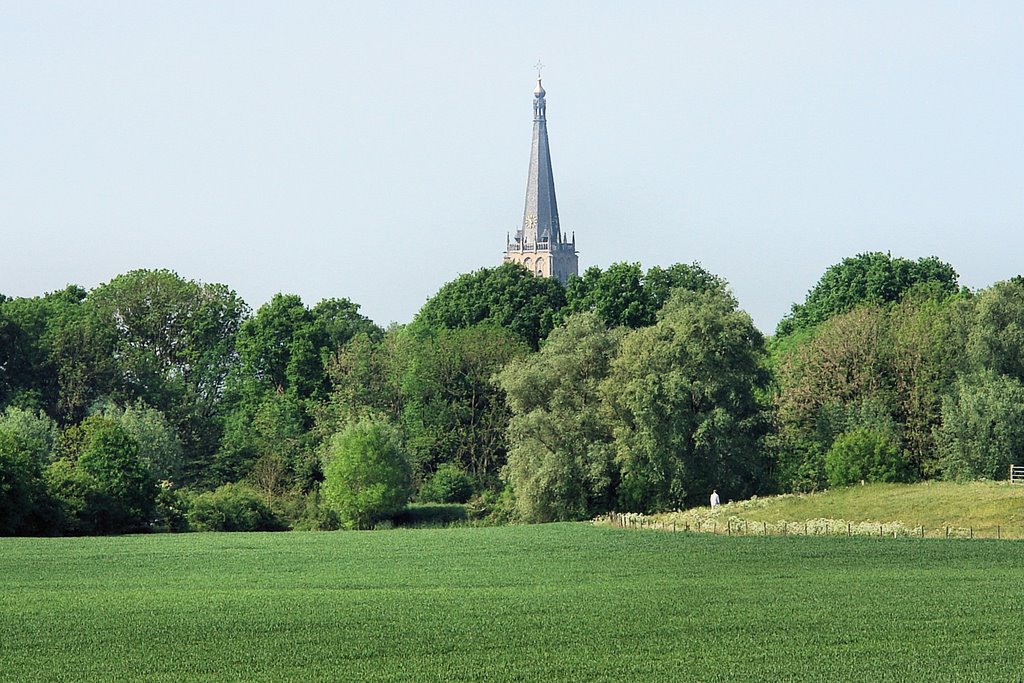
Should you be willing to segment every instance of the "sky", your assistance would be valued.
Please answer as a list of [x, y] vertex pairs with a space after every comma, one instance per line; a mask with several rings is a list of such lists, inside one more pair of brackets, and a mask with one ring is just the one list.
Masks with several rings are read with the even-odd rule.
[[530, 149], [535, 63], [542, 59], [552, 159], [562, 230], [576, 235], [580, 269], [626, 261], [649, 266], [696, 262], [728, 280], [741, 306], [767, 334], [833, 263], [870, 250], [912, 259], [933, 255], [952, 264], [967, 287], [982, 288], [1024, 272], [1024, 4], [1018, 1], [671, 2], [347, 2], [188, 2], [0, 0], [0, 294], [33, 297], [74, 283], [90, 289], [134, 268], [166, 268], [193, 280], [228, 284], [255, 310], [278, 292], [299, 294], [310, 307], [322, 298], [347, 297], [378, 324], [406, 323], [443, 284], [464, 273], [501, 263], [506, 236], [521, 223]]

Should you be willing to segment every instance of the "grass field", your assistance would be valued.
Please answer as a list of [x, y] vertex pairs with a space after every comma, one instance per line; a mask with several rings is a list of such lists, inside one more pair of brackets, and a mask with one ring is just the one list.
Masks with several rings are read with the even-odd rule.
[[736, 538], [691, 534], [640, 533], [581, 524], [319, 533], [165, 535], [64, 539], [0, 539], [0, 680], [279, 681], [908, 681], [1020, 681], [1024, 667], [1024, 542], [798, 537]]
[[975, 482], [963, 484], [933, 481], [916, 484], [874, 484], [841, 488], [808, 495], [788, 495], [758, 498], [721, 505], [714, 512], [708, 507], [700, 507], [677, 513], [667, 513], [653, 516], [652, 520], [685, 528], [722, 531], [731, 519], [733, 528], [746, 529], [751, 533], [760, 533], [762, 523], [767, 524], [769, 533], [781, 533], [780, 522], [790, 522], [792, 533], [803, 533], [804, 522], [809, 523], [809, 533], [823, 534], [827, 525], [830, 533], [844, 535], [850, 523], [855, 534], [877, 535], [878, 524], [883, 525], [886, 535], [917, 535], [922, 532], [928, 537], [944, 538], [946, 533], [958, 537], [995, 538], [998, 532], [1000, 538], [1024, 539], [1024, 486], [1014, 486], [1004, 482]]

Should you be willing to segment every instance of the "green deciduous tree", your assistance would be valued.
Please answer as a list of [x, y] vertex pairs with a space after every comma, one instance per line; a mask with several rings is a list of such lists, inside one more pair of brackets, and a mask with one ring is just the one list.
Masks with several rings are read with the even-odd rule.
[[237, 344], [244, 376], [257, 380], [271, 390], [289, 393], [298, 399], [323, 398], [330, 388], [324, 365], [327, 359], [352, 337], [362, 333], [378, 339], [382, 332], [368, 319], [357, 312], [359, 307], [346, 299], [325, 299], [309, 310], [297, 295], [277, 294], [240, 327]]
[[862, 304], [877, 305], [899, 301], [909, 290], [923, 286], [930, 288], [935, 296], [940, 298], [955, 293], [958, 288], [958, 275], [952, 267], [932, 256], [913, 261], [878, 252], [868, 252], [846, 259], [828, 268], [815, 287], [810, 291], [803, 304], [794, 304], [790, 313], [778, 326], [775, 336], [786, 336], [803, 329], [811, 328], [836, 315], [847, 312]]
[[42, 475], [42, 469], [32, 446], [11, 432], [0, 430], [0, 535], [43, 534], [51, 532], [55, 525], [54, 507], [48, 494]]
[[245, 478], [255, 487], [267, 494], [280, 494], [298, 484], [305, 490], [319, 477], [319, 468], [314, 472], [306, 472], [304, 467], [310, 464], [312, 456], [311, 441], [305, 424], [306, 419], [301, 402], [291, 394], [263, 391], [257, 388], [237, 402], [234, 409], [225, 420], [225, 427], [220, 449], [216, 454], [213, 481], [230, 482]]
[[683, 264], [679, 263], [663, 268], [656, 266], [650, 268], [645, 276], [644, 285], [652, 304], [653, 310], [657, 313], [668, 301], [674, 289], [683, 289], [694, 292], [725, 292], [728, 286], [724, 279], [705, 270], [699, 263], [695, 262], [691, 264]]
[[184, 458], [184, 450], [177, 433], [162, 412], [148, 406], [140, 401], [123, 408], [111, 402], [101, 403], [95, 406], [96, 413], [117, 423], [138, 444], [138, 454], [141, 461], [158, 481], [179, 482]]
[[398, 431], [384, 422], [363, 421], [351, 425], [332, 437], [328, 443], [322, 490], [324, 502], [338, 513], [343, 523], [350, 528], [371, 528], [374, 524], [399, 512], [408, 501], [412, 491], [411, 466], [401, 447]]
[[734, 298], [722, 291], [697, 293], [678, 290], [662, 310], [657, 325], [633, 331], [625, 339], [601, 389], [612, 416], [616, 461], [622, 474], [617, 497], [622, 509], [646, 511], [675, 508], [702, 502], [713, 487], [730, 497], [742, 497], [757, 490], [764, 484], [766, 467], [761, 443], [769, 425], [758, 397], [768, 382], [762, 365], [763, 340], [748, 315], [738, 310]]
[[622, 326], [637, 328], [653, 324], [656, 312], [652, 298], [644, 286], [644, 274], [639, 263], [616, 263], [603, 270], [596, 266], [589, 267], [580, 277], [570, 279], [566, 286], [567, 310], [574, 313], [588, 311], [595, 312], [609, 327]]
[[42, 409], [66, 425], [84, 417], [86, 407], [99, 396], [109, 391], [114, 374], [113, 349], [113, 328], [102, 326], [90, 313], [89, 307], [84, 304], [86, 293], [81, 287], [69, 286], [65, 289], [39, 297], [10, 299], [0, 304], [0, 386], [5, 395], [0, 397], [0, 404], [6, 403], [33, 409]]
[[565, 303], [565, 290], [556, 279], [534, 276], [519, 264], [507, 263], [495, 268], [484, 268], [461, 276], [443, 286], [421, 309], [413, 322], [413, 326], [423, 326], [434, 329], [459, 329], [486, 323], [500, 326], [517, 334], [535, 350], [554, 326], [557, 313]]
[[512, 489], [519, 515], [525, 520], [538, 522], [589, 518], [612, 509], [618, 477], [614, 463], [611, 426], [602, 414], [599, 387], [608, 374], [624, 333], [622, 329], [608, 330], [595, 312], [574, 314], [551, 333], [539, 352], [510, 362], [499, 374], [497, 381], [506, 393], [513, 415], [508, 428], [509, 456], [501, 475]]
[[886, 412], [892, 412], [891, 376], [886, 367], [887, 340], [885, 311], [879, 307], [863, 306], [831, 320], [819, 329], [815, 335], [786, 355], [776, 365], [777, 378], [781, 388], [778, 398], [779, 416], [786, 428], [802, 437], [816, 439], [826, 449], [837, 434], [847, 430], [846, 423], [837, 426], [821, 419], [827, 409], [870, 400], [883, 405]]
[[964, 480], [980, 478], [1001, 479], [1008, 477], [1008, 465], [1020, 463], [1024, 457], [1024, 385], [1016, 378], [986, 370], [970, 376], [960, 378], [943, 404], [942, 423], [938, 431], [939, 464], [944, 478], [954, 480]]
[[358, 306], [345, 299], [326, 299], [309, 310], [296, 295], [277, 294], [240, 327], [237, 343], [241, 364], [230, 377], [225, 402], [225, 429], [216, 458], [215, 482], [234, 481], [244, 477], [255, 487], [266, 494], [277, 495], [294, 486], [307, 490], [320, 478], [320, 471], [313, 453], [314, 435], [309, 434], [319, 405], [330, 397], [331, 381], [327, 369], [330, 359], [355, 335], [372, 341], [381, 337], [381, 330], [358, 312]]
[[45, 466], [55, 457], [54, 448], [59, 432], [56, 422], [40, 410], [36, 411], [10, 406], [0, 414], [0, 432], [5, 432], [16, 439], [31, 455], [33, 460], [41, 467]]
[[40, 411], [32, 411], [10, 406], [0, 416], [0, 535], [25, 534], [45, 534], [55, 532], [58, 522], [55, 503], [48, 494], [42, 474], [51, 457], [57, 433], [56, 423]]
[[167, 270], [136, 270], [120, 276], [92, 291], [86, 301], [102, 324], [115, 329], [113, 352], [118, 368], [117, 390], [112, 394], [119, 403], [126, 404], [140, 399], [163, 413], [177, 430], [188, 457], [182, 477], [188, 482], [200, 479], [220, 437], [220, 404], [228, 375], [237, 362], [235, 337], [249, 307], [225, 285], [196, 283]]
[[327, 369], [332, 385], [332, 394], [319, 408], [317, 416], [317, 433], [330, 434], [347, 424], [365, 418], [378, 417], [395, 422], [400, 421], [402, 406], [401, 380], [406, 362], [409, 335], [402, 335], [397, 327], [392, 327], [379, 341], [366, 334], [358, 334], [342, 347], [328, 362]]
[[658, 310], [665, 304], [674, 289], [684, 289], [695, 292], [724, 291], [726, 287], [724, 280], [706, 271], [698, 264], [675, 264], [667, 268], [653, 267], [644, 273], [639, 263], [616, 263], [603, 270], [596, 266], [590, 267], [579, 278], [570, 278], [566, 286], [566, 313], [593, 311], [609, 327], [626, 326], [634, 329], [654, 324]]
[[527, 348], [517, 335], [492, 323], [463, 329], [419, 330], [407, 338], [407, 358], [401, 381], [402, 403], [402, 423], [406, 436], [406, 444], [414, 460], [418, 477], [425, 478], [442, 462], [455, 463], [473, 476], [481, 486], [504, 465], [506, 449], [505, 434], [509, 416], [503, 393], [493, 382], [493, 377], [509, 360], [527, 353]]
[[64, 506], [67, 518], [67, 529], [73, 533], [120, 533], [146, 529], [153, 519], [157, 492], [156, 483], [147, 465], [139, 456], [139, 446], [129, 433], [113, 419], [97, 415], [87, 418], [79, 425], [69, 428], [61, 437], [64, 457], [50, 466], [46, 472], [51, 489]]
[[[891, 433], [912, 470], [925, 477], [935, 472], [935, 431], [941, 422], [942, 400], [960, 372], [969, 366], [966, 341], [974, 310], [971, 297], [958, 295], [937, 299], [926, 292], [908, 293], [900, 303], [881, 305], [866, 304], [821, 323], [812, 332], [791, 336], [786, 344], [775, 347], [774, 363], [780, 435], [779, 483], [784, 489], [811, 490], [824, 484], [824, 456], [838, 435], [860, 426]], [[809, 477], [814, 471], [823, 476]]]
[[863, 427], [859, 427], [839, 435], [833, 442], [825, 456], [825, 468], [830, 486], [844, 486], [862, 481], [875, 482], [903, 482], [911, 480], [915, 475], [890, 434]]
[[1024, 382], [1024, 278], [1018, 277], [1011, 280], [998, 283], [979, 293], [976, 300], [975, 315], [968, 342], [968, 348], [974, 369], [991, 371], [1009, 376]]

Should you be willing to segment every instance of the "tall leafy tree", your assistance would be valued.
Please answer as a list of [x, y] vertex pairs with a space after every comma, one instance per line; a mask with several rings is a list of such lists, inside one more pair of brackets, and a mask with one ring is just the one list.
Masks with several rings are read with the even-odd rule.
[[98, 414], [113, 421], [125, 431], [137, 444], [139, 458], [158, 481], [180, 482], [184, 460], [184, 450], [178, 435], [163, 413], [140, 402], [135, 403], [123, 408], [111, 402], [95, 406]]
[[410, 341], [410, 335], [402, 334], [397, 327], [391, 327], [379, 342], [366, 333], [358, 334], [338, 350], [328, 363], [327, 369], [332, 385], [332, 392], [328, 400], [318, 407], [316, 430], [320, 436], [338, 431], [347, 424], [365, 418], [378, 417], [397, 424], [401, 419], [403, 400], [401, 384], [409, 348], [414, 345]]
[[298, 295], [276, 294], [268, 303], [260, 307], [254, 316], [243, 323], [239, 332], [237, 345], [241, 360], [243, 376], [255, 379], [265, 387], [278, 392], [287, 392], [297, 399], [323, 399], [329, 391], [329, 381], [325, 366], [330, 357], [351, 338], [361, 333], [377, 339], [383, 332], [366, 317], [359, 314], [357, 305], [346, 299], [324, 299], [311, 309], [307, 308]]
[[574, 314], [551, 333], [539, 352], [510, 361], [497, 377], [497, 382], [506, 393], [512, 414], [508, 429], [509, 455], [501, 475], [511, 488], [519, 515], [530, 522], [585, 519], [612, 509], [619, 474], [615, 466], [611, 425], [601, 409], [600, 384], [607, 377], [624, 331], [621, 327], [610, 331], [594, 312]]
[[294, 383], [289, 380], [297, 379], [296, 366], [302, 367], [301, 355], [305, 352], [311, 354], [313, 349], [297, 348], [297, 337], [308, 335], [308, 328], [313, 324], [313, 316], [297, 295], [275, 294], [272, 299], [257, 310], [254, 316], [248, 319], [241, 325], [237, 340], [237, 348], [242, 365], [241, 370], [246, 377], [253, 378], [272, 390], [283, 392]]
[[452, 330], [410, 332], [407, 362], [401, 379], [402, 417], [408, 448], [421, 478], [430, 473], [442, 462], [455, 463], [470, 473], [481, 483], [498, 472], [504, 463], [506, 450], [505, 433], [509, 416], [503, 393], [492, 381], [493, 376], [510, 360], [527, 353], [527, 348], [518, 336], [507, 330], [492, 324]]
[[567, 300], [567, 310], [574, 312], [593, 311], [609, 326], [624, 326], [635, 328], [653, 324], [656, 310], [649, 292], [644, 288], [644, 274], [639, 263], [616, 263], [603, 270], [596, 266], [589, 267], [581, 277], [570, 279], [566, 286]]
[[801, 330], [811, 328], [838, 314], [846, 313], [862, 303], [877, 305], [899, 301], [909, 290], [923, 286], [928, 287], [940, 298], [955, 293], [958, 289], [958, 275], [952, 267], [934, 257], [926, 257], [913, 261], [878, 252], [867, 252], [844, 260], [828, 268], [802, 304], [794, 304], [790, 313], [777, 327], [776, 336], [787, 336]]
[[939, 463], [944, 478], [954, 480], [987, 479], [1005, 479], [1008, 475], [1008, 465], [1019, 463], [1020, 454], [1024, 452], [1024, 384], [1016, 378], [988, 370], [960, 378], [943, 404], [943, 418], [938, 434]]
[[361, 335], [375, 339], [381, 335], [380, 329], [357, 311], [359, 307], [346, 299], [325, 299], [309, 310], [297, 295], [278, 294], [241, 325], [237, 341], [240, 364], [230, 377], [224, 433], [216, 459], [215, 482], [226, 482], [245, 477], [258, 489], [274, 495], [297, 484], [306, 489], [320, 477], [313, 455], [313, 443], [309, 434], [317, 404], [330, 396], [330, 377], [327, 366], [332, 356], [354, 336]]
[[645, 511], [676, 508], [702, 502], [713, 487], [732, 497], [744, 497], [764, 485], [766, 470], [762, 441], [769, 427], [765, 411], [759, 400], [768, 379], [762, 365], [763, 340], [748, 315], [738, 310], [734, 298], [722, 291], [697, 293], [679, 290], [662, 309], [657, 325], [636, 330], [625, 337], [602, 390], [612, 421], [617, 464], [622, 475], [617, 498], [622, 509]]
[[109, 389], [112, 365], [112, 351], [110, 330], [105, 334], [89, 315], [88, 307], [83, 304], [87, 292], [78, 286], [69, 286], [62, 290], [39, 297], [10, 299], [0, 304], [0, 387], [6, 394], [6, 402], [29, 408], [40, 408], [65, 423], [75, 422], [84, 416], [86, 405]]
[[319, 467], [310, 468], [314, 448], [306, 425], [306, 415], [300, 402], [288, 393], [257, 391], [240, 398], [226, 418], [223, 438], [207, 482], [219, 484], [246, 479], [255, 487], [268, 494], [279, 494], [298, 485], [302, 488], [309, 488], [319, 477]]
[[882, 305], [866, 304], [819, 324], [810, 335], [794, 335], [786, 344], [775, 347], [776, 402], [778, 410], [782, 451], [779, 474], [782, 487], [809, 490], [824, 484], [824, 456], [838, 435], [863, 427], [883, 434], [899, 447], [909, 471], [926, 476], [935, 473], [935, 432], [942, 420], [942, 397], [950, 390], [959, 374], [969, 367], [966, 340], [974, 316], [971, 296], [961, 295], [937, 299], [925, 291], [907, 294], [901, 302]]
[[55, 446], [59, 432], [57, 423], [42, 411], [33, 411], [9, 405], [0, 415], [0, 432], [5, 432], [16, 439], [31, 455], [32, 459], [41, 467], [49, 463], [55, 456]]
[[719, 276], [711, 273], [704, 269], [699, 263], [695, 262], [691, 264], [678, 263], [664, 268], [656, 266], [650, 268], [645, 277], [644, 285], [652, 304], [655, 313], [665, 305], [675, 289], [684, 289], [689, 291], [701, 293], [706, 292], [727, 291], [728, 285], [725, 280]]
[[535, 277], [519, 264], [506, 263], [494, 268], [485, 268], [461, 276], [443, 286], [419, 311], [413, 323], [413, 327], [425, 327], [433, 329], [459, 329], [486, 323], [500, 326], [518, 335], [535, 350], [554, 326], [557, 313], [565, 303], [565, 291], [560, 283], [552, 278]]
[[975, 314], [968, 344], [968, 350], [975, 370], [988, 370], [1024, 381], [1024, 278], [1018, 277], [1011, 280], [998, 283], [977, 295]]
[[967, 341], [975, 306], [972, 296], [966, 292], [939, 300], [923, 292], [918, 295], [911, 294], [889, 309], [888, 333], [882, 343], [888, 346], [893, 390], [896, 403], [894, 416], [910, 464], [927, 477], [936, 473], [936, 431], [942, 423], [943, 397], [952, 391], [959, 377], [970, 370]]
[[581, 277], [570, 279], [566, 286], [567, 305], [565, 310], [570, 313], [593, 311], [610, 327], [624, 326], [634, 329], [655, 324], [658, 310], [666, 303], [674, 288], [698, 292], [726, 290], [725, 280], [706, 271], [698, 264], [675, 264], [667, 268], [653, 267], [644, 273], [639, 263], [622, 263], [614, 264], [603, 270], [596, 266], [589, 267]]
[[87, 300], [100, 323], [114, 328], [113, 353], [118, 373], [115, 397], [121, 404], [140, 399], [164, 413], [175, 427], [190, 458], [183, 474], [187, 482], [199, 478], [220, 437], [220, 405], [228, 375], [237, 362], [234, 339], [249, 308], [233, 291], [221, 284], [203, 284], [183, 278], [168, 270], [136, 270], [120, 276], [92, 291]]

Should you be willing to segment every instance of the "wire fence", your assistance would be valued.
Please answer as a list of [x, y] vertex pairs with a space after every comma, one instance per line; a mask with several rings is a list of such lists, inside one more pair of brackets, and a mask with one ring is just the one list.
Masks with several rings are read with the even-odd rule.
[[748, 520], [740, 518], [667, 521], [633, 513], [610, 513], [598, 518], [596, 522], [616, 528], [667, 532], [702, 533], [731, 536], [805, 536], [862, 537], [869, 536], [885, 538], [978, 539], [1014, 540], [1024, 539], [1024, 528], [997, 525], [988, 527], [956, 526], [927, 527], [923, 525], [909, 526], [899, 522], [881, 523], [823, 519], [809, 520], [797, 522], [779, 521], [773, 522]]

